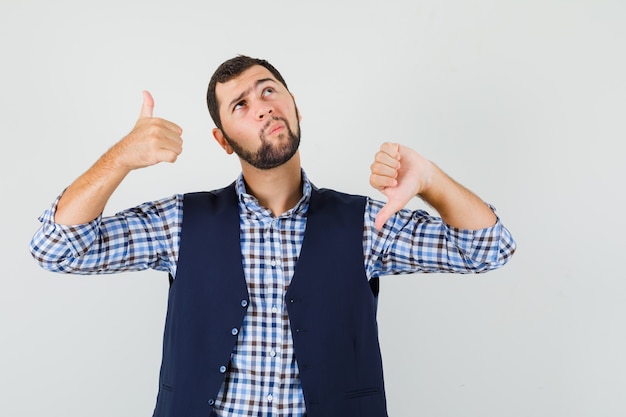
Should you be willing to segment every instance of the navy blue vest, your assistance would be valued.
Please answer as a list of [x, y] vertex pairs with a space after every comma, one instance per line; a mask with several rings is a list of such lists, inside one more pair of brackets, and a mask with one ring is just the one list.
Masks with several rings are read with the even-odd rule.
[[[381, 357], [378, 340], [376, 317], [378, 279], [367, 280], [363, 263], [363, 221], [365, 198], [313, 188], [302, 249], [285, 300], [287, 307], [308, 417], [387, 417]], [[165, 329], [159, 391], [154, 417], [208, 417], [225, 377], [229, 362], [249, 301], [241, 257], [239, 211], [235, 188], [231, 186], [218, 191], [186, 194], [184, 198], [183, 222], [177, 273], [170, 289]]]

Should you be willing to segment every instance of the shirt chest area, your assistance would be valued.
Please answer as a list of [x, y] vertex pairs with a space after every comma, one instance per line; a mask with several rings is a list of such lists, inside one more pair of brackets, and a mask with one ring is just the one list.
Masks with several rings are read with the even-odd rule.
[[260, 213], [243, 213], [240, 220], [240, 241], [242, 257], [242, 265], [246, 282], [251, 300], [264, 304], [270, 302], [274, 305], [282, 299], [294, 274], [304, 238], [306, 227], [306, 216], [299, 213], [287, 213], [283, 216], [275, 217], [267, 213]]

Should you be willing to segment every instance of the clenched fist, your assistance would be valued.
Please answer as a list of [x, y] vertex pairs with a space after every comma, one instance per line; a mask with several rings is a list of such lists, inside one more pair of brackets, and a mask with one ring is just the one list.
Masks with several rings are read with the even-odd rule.
[[430, 184], [434, 173], [434, 165], [415, 151], [399, 144], [386, 142], [382, 145], [377, 153], [371, 166], [370, 184], [376, 189], [383, 193], [387, 198], [387, 203], [378, 214], [375, 221], [375, 227], [380, 230], [387, 220], [394, 214], [403, 208], [412, 198], [426, 190]]
[[143, 91], [143, 102], [139, 118], [131, 132], [111, 149], [115, 161], [120, 165], [130, 170], [146, 167], [162, 162], [175, 162], [182, 151], [182, 128], [167, 120], [153, 117], [154, 99], [148, 91]]

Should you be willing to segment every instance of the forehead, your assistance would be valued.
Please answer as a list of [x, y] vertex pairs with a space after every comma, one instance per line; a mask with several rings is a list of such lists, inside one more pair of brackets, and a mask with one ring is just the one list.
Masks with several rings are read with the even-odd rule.
[[242, 72], [242, 73], [224, 83], [217, 83], [215, 89], [215, 93], [218, 104], [228, 103], [232, 99], [253, 88], [258, 81], [264, 79], [269, 79], [273, 80], [278, 84], [280, 84], [269, 70], [264, 67], [259, 65], [255, 65]]

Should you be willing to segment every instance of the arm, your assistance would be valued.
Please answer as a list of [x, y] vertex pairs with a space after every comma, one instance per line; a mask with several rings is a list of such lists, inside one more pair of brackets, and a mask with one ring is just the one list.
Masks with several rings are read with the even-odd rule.
[[144, 92], [144, 100], [139, 118], [133, 130], [109, 150], [86, 172], [70, 185], [53, 205], [40, 219], [42, 225], [32, 238], [30, 248], [32, 256], [43, 268], [51, 271], [84, 274], [109, 273], [150, 268], [172, 271], [175, 265], [182, 201], [179, 197], [146, 204], [103, 219], [101, 214], [110, 196], [125, 177], [132, 170], [165, 161], [174, 162], [182, 148], [181, 128], [165, 120], [152, 117], [154, 102], [149, 92]]
[[379, 150], [371, 167], [370, 184], [387, 196], [388, 202], [380, 211], [376, 219], [375, 226], [380, 230], [387, 220], [395, 213], [404, 208], [410, 199], [416, 196], [420, 197], [438, 211], [445, 223], [456, 228], [463, 229], [477, 230], [492, 226], [496, 223], [496, 216], [487, 204], [474, 194], [453, 180], [437, 166], [410, 148], [398, 144], [384, 143]]
[[[365, 217], [365, 228], [364, 251], [366, 258], [366, 268], [369, 277], [392, 274], [427, 272], [481, 273], [498, 268], [507, 262], [516, 250], [515, 240], [495, 215], [494, 209], [449, 177], [435, 165], [411, 149], [398, 144], [384, 143], [377, 154], [371, 168], [370, 183], [388, 197], [387, 203], [369, 200]], [[419, 196], [438, 211], [441, 217], [431, 216], [423, 210], [412, 211], [403, 208], [413, 196]]]
[[499, 220], [493, 226], [478, 230], [461, 229], [449, 226], [438, 216], [431, 215], [424, 210], [411, 211], [405, 208], [392, 215], [379, 230], [375, 228], [375, 222], [378, 214], [387, 203], [368, 198], [364, 222], [364, 250], [366, 270], [369, 278], [385, 275], [419, 273], [482, 273], [499, 268], [508, 262], [516, 250], [516, 243], [510, 233]]
[[58, 203], [54, 218], [55, 223], [67, 225], [87, 223], [98, 217], [102, 212], [111, 195], [130, 171], [163, 162], [174, 162], [182, 151], [182, 129], [175, 124], [166, 120], [152, 117], [154, 105], [154, 101], [151, 95], [146, 90], [139, 119], [132, 131], [104, 154], [98, 161], [67, 188]]
[[30, 250], [34, 259], [43, 269], [53, 272], [80, 274], [104, 274], [151, 269], [175, 273], [182, 219], [182, 195], [175, 196], [143, 204], [107, 217], [99, 217], [88, 223], [68, 226], [55, 223], [54, 218], [58, 200], [39, 219], [42, 224], [32, 238], [30, 244]]

